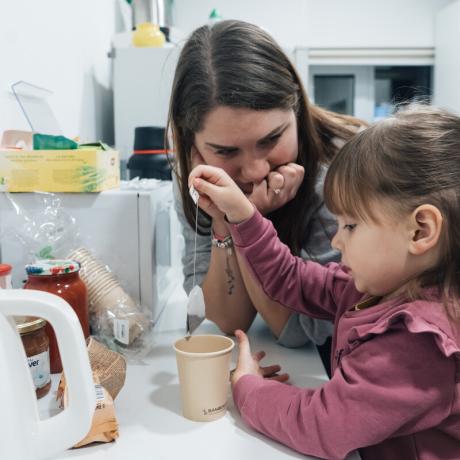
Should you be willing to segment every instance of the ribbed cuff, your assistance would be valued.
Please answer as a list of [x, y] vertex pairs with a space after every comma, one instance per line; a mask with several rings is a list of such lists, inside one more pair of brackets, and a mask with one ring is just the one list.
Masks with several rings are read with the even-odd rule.
[[230, 229], [235, 246], [242, 247], [249, 246], [257, 241], [264, 233], [264, 218], [256, 208], [254, 214], [248, 219], [242, 222], [237, 224], [233, 224], [229, 223]]
[[235, 404], [240, 412], [241, 414], [241, 409], [245, 403], [247, 397], [252, 390], [265, 385], [268, 381], [258, 376], [248, 374], [241, 377], [237, 382], [232, 388], [233, 397]]

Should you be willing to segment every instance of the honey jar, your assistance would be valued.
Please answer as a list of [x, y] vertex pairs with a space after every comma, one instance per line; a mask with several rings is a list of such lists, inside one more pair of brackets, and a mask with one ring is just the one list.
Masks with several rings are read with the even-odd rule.
[[36, 390], [37, 400], [47, 394], [51, 387], [49, 348], [49, 340], [45, 331], [46, 321], [40, 318], [30, 317], [15, 317], [16, 325], [21, 337], [26, 354], [29, 368], [31, 373], [33, 382]]

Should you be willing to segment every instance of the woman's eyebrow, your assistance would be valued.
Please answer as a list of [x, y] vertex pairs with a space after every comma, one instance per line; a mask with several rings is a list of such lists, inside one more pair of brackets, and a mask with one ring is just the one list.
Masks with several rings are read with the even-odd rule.
[[238, 148], [239, 147], [233, 146], [226, 146], [212, 143], [206, 142], [205, 144], [215, 149], [222, 150], [237, 150]]
[[[264, 141], [268, 139], [274, 135], [282, 133], [285, 129], [289, 126], [290, 122], [286, 122], [286, 123], [280, 125], [275, 128], [267, 134], [258, 140], [257, 143], [263, 142]], [[205, 144], [215, 149], [228, 150], [238, 150], [238, 147], [234, 146], [223, 145], [207, 142]]]
[[261, 138], [257, 141], [259, 143], [265, 141], [271, 137], [275, 135], [280, 134], [289, 126], [290, 122], [285, 122], [287, 123], [284, 123], [275, 128], [267, 134]]

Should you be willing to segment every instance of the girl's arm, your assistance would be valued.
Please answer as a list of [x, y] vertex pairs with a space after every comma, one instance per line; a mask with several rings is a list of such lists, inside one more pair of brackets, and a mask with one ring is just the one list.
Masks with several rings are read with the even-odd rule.
[[[304, 454], [333, 460], [341, 459], [354, 450], [378, 444], [392, 437], [403, 436], [433, 428], [442, 422], [451, 409], [454, 395], [456, 365], [454, 356], [447, 358], [436, 345], [433, 334], [410, 333], [403, 327], [396, 327], [390, 333], [378, 335], [356, 347], [350, 354], [344, 356], [330, 381], [317, 389], [305, 389], [262, 378], [260, 373], [248, 369], [247, 361], [252, 357], [249, 347], [245, 366], [240, 366], [243, 347], [240, 343], [240, 355], [237, 368], [233, 376], [233, 395], [235, 403], [246, 423], [254, 429]], [[371, 446], [366, 458], [376, 458]], [[241, 369], [245, 369], [245, 374], [235, 381]]]
[[358, 300], [361, 296], [355, 289], [350, 277], [340, 269], [340, 265], [333, 263], [325, 266], [293, 256], [287, 246], [281, 243], [271, 222], [255, 211], [251, 217], [242, 223], [230, 225], [233, 238], [241, 260], [240, 264], [245, 264], [250, 272], [251, 276], [271, 299], [294, 311], [322, 319], [334, 320], [338, 306], [338, 301], [346, 290], [349, 298]]
[[[225, 215], [229, 222], [243, 222], [238, 225], [230, 225], [236, 246], [245, 260], [240, 261], [241, 270], [251, 269], [253, 277], [246, 273], [244, 279], [250, 295], [264, 299], [266, 295], [273, 301], [299, 312], [308, 314], [321, 319], [334, 320], [336, 307], [334, 296], [325, 294], [332, 285], [331, 281], [335, 277], [336, 284], [349, 285], [350, 278], [339, 270], [338, 266], [327, 270], [315, 263], [304, 263], [302, 259], [292, 256], [289, 249], [278, 240], [271, 222], [263, 218], [232, 180], [222, 169], [202, 165], [195, 168], [190, 175], [189, 182], [200, 194], [199, 206], [214, 212], [219, 211]], [[283, 327], [287, 320], [288, 315], [283, 312]], [[313, 303], [309, 306], [305, 299], [313, 299]]]

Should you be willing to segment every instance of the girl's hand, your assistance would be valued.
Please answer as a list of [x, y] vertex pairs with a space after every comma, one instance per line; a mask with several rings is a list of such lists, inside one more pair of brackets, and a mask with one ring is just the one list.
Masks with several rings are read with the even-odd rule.
[[265, 215], [281, 207], [295, 197], [304, 177], [304, 168], [296, 163], [289, 163], [279, 167], [275, 170], [271, 171], [265, 180], [258, 184], [254, 184], [253, 191], [248, 197], [258, 210]]
[[[202, 210], [206, 212], [213, 220], [213, 226], [214, 228], [214, 223], [218, 223], [218, 226], [225, 229], [226, 228], [225, 219], [224, 221], [225, 214], [218, 209], [217, 207], [213, 206], [213, 203], [206, 199], [200, 199], [199, 204]], [[191, 162], [192, 170], [198, 166], [202, 165], [206, 165], [204, 160], [200, 153], [195, 146], [192, 146], [191, 151]], [[189, 178], [189, 188], [191, 183]], [[223, 233], [227, 231], [225, 230]]]
[[204, 211], [213, 216], [218, 212], [224, 213], [227, 217], [228, 221], [232, 223], [239, 223], [251, 217], [254, 212], [253, 206], [244, 194], [230, 177], [223, 169], [207, 165], [199, 165], [190, 172], [189, 179], [189, 186], [193, 185], [198, 192], [200, 196], [198, 204]]
[[289, 378], [289, 374], [277, 374], [282, 368], [278, 365], [273, 365], [265, 367], [261, 367], [259, 363], [265, 356], [265, 352], [261, 351], [251, 354], [249, 341], [247, 336], [242, 330], [235, 330], [235, 336], [237, 337], [239, 345], [239, 352], [237, 365], [235, 369], [231, 374], [231, 382], [233, 386], [243, 375], [254, 375], [261, 378], [265, 378], [282, 382], [286, 382]]

